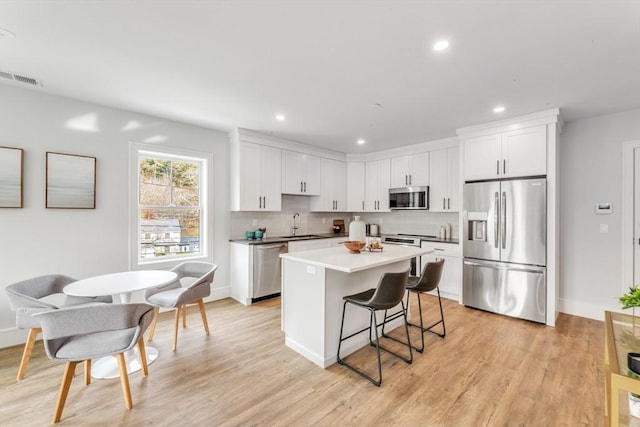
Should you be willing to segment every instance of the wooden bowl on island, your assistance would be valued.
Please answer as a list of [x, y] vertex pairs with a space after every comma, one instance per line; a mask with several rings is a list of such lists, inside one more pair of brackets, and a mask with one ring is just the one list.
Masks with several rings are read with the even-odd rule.
[[349, 249], [350, 253], [357, 254], [359, 254], [361, 249], [366, 245], [366, 242], [362, 241], [346, 241], [345, 240], [344, 245], [347, 249]]

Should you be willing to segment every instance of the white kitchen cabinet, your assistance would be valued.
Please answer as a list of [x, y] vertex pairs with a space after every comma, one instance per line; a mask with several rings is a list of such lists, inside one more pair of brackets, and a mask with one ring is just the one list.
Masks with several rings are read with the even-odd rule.
[[289, 253], [309, 250], [329, 248], [331, 247], [331, 239], [313, 239], [311, 240], [290, 241], [288, 244], [288, 251]]
[[409, 186], [425, 186], [429, 185], [429, 152], [425, 152], [406, 156], [391, 158], [391, 188], [395, 188]]
[[346, 202], [346, 196], [347, 190], [346, 185], [347, 175], [345, 162], [323, 158], [321, 160], [321, 185], [319, 197], [313, 197], [310, 203], [310, 211], [347, 211]]
[[429, 170], [430, 175], [429, 196], [430, 201], [429, 206], [429, 210], [433, 212], [455, 212], [459, 211], [460, 200], [459, 175], [459, 149], [456, 147], [453, 148], [431, 151], [429, 158], [430, 165]]
[[347, 199], [346, 203], [348, 212], [363, 212], [365, 209], [365, 162], [349, 162], [347, 165]]
[[305, 195], [320, 195], [321, 179], [321, 161], [320, 157], [286, 150], [282, 150], [282, 194]]
[[231, 211], [281, 211], [281, 149], [249, 142], [237, 141], [231, 145]]
[[[425, 242], [421, 242], [421, 248], [433, 249], [432, 253], [421, 256], [421, 264], [423, 269], [427, 262], [434, 261], [438, 258], [445, 259], [442, 275], [439, 284], [440, 293], [442, 297], [459, 301], [462, 290], [462, 273], [463, 269], [462, 250], [461, 245], [453, 243]], [[434, 290], [431, 294], [437, 294]]]
[[366, 162], [365, 169], [365, 174], [366, 178], [365, 185], [365, 211], [370, 212], [389, 212], [390, 166], [390, 158], [381, 160]]
[[467, 138], [463, 140], [464, 148], [464, 177], [465, 181], [545, 175], [547, 174], [546, 161], [547, 152], [546, 143], [546, 125], [535, 126], [498, 133]]

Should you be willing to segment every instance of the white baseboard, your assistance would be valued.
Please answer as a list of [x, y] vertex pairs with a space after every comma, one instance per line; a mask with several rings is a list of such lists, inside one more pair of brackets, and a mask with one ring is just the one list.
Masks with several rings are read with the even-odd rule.
[[559, 312], [581, 317], [602, 321], [604, 321], [604, 311], [621, 311], [619, 306], [616, 299], [610, 305], [598, 304], [594, 304], [577, 301], [572, 301], [564, 299], [557, 299], [557, 308]]

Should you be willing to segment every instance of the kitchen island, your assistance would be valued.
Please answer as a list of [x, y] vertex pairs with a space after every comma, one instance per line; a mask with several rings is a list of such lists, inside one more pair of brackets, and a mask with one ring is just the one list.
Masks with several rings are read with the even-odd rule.
[[[414, 257], [431, 253], [430, 249], [395, 245], [386, 245], [381, 253], [364, 251], [359, 254], [352, 254], [344, 247], [338, 247], [298, 252], [279, 255], [282, 259], [282, 328], [285, 334], [285, 344], [324, 369], [336, 362], [336, 358], [343, 304], [343, 296], [352, 294], [376, 287], [381, 276], [386, 272], [401, 272], [409, 269], [409, 260]], [[369, 325], [369, 312], [349, 305], [345, 317], [344, 332], [345, 336]], [[363, 333], [343, 343], [341, 355], [347, 355], [368, 344], [368, 337]], [[384, 330], [390, 330], [402, 325], [402, 317], [389, 324]], [[383, 313], [378, 313], [381, 321]]]

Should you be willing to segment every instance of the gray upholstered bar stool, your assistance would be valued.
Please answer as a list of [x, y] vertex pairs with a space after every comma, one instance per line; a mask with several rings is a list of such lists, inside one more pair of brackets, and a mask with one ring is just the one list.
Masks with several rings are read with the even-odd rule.
[[[421, 348], [414, 347], [415, 350], [421, 353], [424, 351], [424, 332], [430, 332], [442, 338], [446, 337], [446, 330], [440, 293], [438, 286], [441, 278], [444, 264], [444, 259], [439, 259], [435, 261], [427, 263], [422, 272], [420, 278], [412, 277], [409, 278], [406, 287], [409, 292], [407, 298], [407, 307], [409, 306], [410, 294], [416, 293], [418, 300], [418, 308], [420, 319], [420, 325], [408, 322], [409, 326], [419, 328], [421, 332]], [[438, 299], [440, 314], [440, 320], [426, 327], [423, 325], [423, 317], [421, 301], [421, 294], [432, 291], [436, 290]], [[442, 323], [442, 333], [434, 331], [433, 328]]]
[[[406, 311], [404, 304], [405, 286], [407, 282], [409, 271], [399, 273], [386, 273], [382, 275], [376, 288], [359, 293], [343, 297], [344, 302], [337, 356], [337, 362], [345, 366], [368, 380], [376, 386], [380, 386], [382, 381], [381, 349], [401, 359], [411, 365], [413, 358], [412, 348], [410, 344], [407, 324]], [[402, 312], [398, 314], [404, 316], [407, 342], [402, 344], [407, 345], [409, 352], [408, 358], [381, 346], [379, 342], [378, 327], [376, 316], [376, 311], [391, 309], [399, 304], [402, 306]], [[369, 344], [377, 349], [378, 375], [377, 380], [345, 362], [340, 356], [341, 343], [365, 331], [369, 331]], [[368, 326], [343, 338], [344, 321], [347, 304], [351, 304], [370, 311], [370, 321]], [[375, 341], [372, 340], [372, 328], [375, 332]]]

